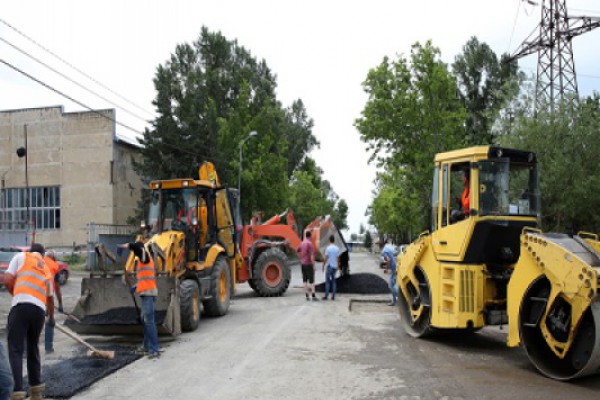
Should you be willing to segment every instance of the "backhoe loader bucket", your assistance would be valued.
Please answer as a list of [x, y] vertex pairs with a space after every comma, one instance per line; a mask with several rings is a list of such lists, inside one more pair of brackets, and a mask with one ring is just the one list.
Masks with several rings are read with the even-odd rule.
[[[82, 280], [81, 295], [72, 313], [73, 318], [68, 318], [65, 323], [75, 332], [85, 334], [139, 334], [144, 332], [139, 315], [141, 308], [141, 300], [139, 296], [131, 294], [121, 272], [106, 276], [92, 275]], [[176, 278], [163, 275], [156, 278], [158, 290], [158, 295], [155, 302], [155, 320], [159, 333], [175, 335], [181, 332], [179, 317], [179, 296]]]

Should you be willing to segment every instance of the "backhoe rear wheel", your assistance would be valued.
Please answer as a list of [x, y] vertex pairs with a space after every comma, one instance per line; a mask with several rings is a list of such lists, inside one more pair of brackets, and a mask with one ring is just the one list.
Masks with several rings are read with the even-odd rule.
[[[410, 281], [407, 286], [407, 294], [401, 289], [398, 298], [399, 308], [405, 330], [411, 337], [424, 337], [433, 333], [433, 328], [431, 328], [431, 290], [426, 276], [422, 268], [418, 266], [413, 273], [418, 282], [418, 289]], [[416, 318], [413, 318], [413, 313], [418, 313], [420, 309], [420, 312]]]
[[291, 277], [291, 271], [287, 263], [287, 257], [283, 251], [276, 247], [272, 247], [262, 252], [257, 259], [253, 267], [253, 282], [251, 286], [259, 295], [264, 297], [281, 296], [288, 288]]
[[192, 279], [185, 279], [180, 286], [180, 307], [181, 327], [184, 332], [188, 332], [196, 330], [199, 324], [201, 311], [200, 298], [200, 293], [198, 283]]
[[230, 305], [231, 291], [231, 276], [228, 264], [224, 256], [220, 255], [216, 260], [211, 270], [210, 290], [211, 298], [203, 302], [206, 313], [210, 316], [221, 316], [226, 314]]

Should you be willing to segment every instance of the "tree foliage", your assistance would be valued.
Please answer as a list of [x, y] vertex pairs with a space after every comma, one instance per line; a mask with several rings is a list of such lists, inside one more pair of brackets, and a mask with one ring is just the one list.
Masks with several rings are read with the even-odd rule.
[[552, 113], [545, 111], [551, 107], [544, 107], [533, 116], [529, 112], [532, 106], [533, 96], [529, 96], [520, 109], [516, 110], [517, 118], [512, 132], [502, 137], [502, 145], [536, 152], [540, 174], [540, 185], [542, 209], [542, 229], [563, 232], [576, 232], [581, 230], [595, 232], [600, 231], [600, 197], [595, 194], [595, 189], [600, 187], [600, 172], [598, 172], [598, 160], [600, 160], [600, 140], [598, 140], [598, 126], [600, 126], [600, 94], [596, 94], [582, 100], [574, 112], [565, 107], [561, 107]]
[[516, 61], [507, 62], [508, 55], [503, 55], [500, 60], [492, 49], [485, 43], [481, 43], [476, 37], [472, 37], [463, 48], [463, 52], [456, 57], [452, 67], [456, 79], [460, 97], [468, 113], [465, 124], [467, 138], [470, 145], [486, 145], [495, 143], [495, 131], [492, 127], [503, 107], [518, 94], [519, 90], [518, 82], [521, 75], [517, 74], [518, 67]]
[[[402, 56], [392, 61], [386, 57], [381, 64], [369, 72], [363, 87], [369, 97], [361, 116], [355, 124], [361, 135], [361, 139], [368, 144], [368, 150], [372, 152], [371, 159], [386, 171], [378, 176], [378, 184], [371, 210], [371, 220], [381, 233], [401, 236], [414, 229], [413, 233], [427, 226], [430, 197], [433, 155], [437, 152], [459, 148], [465, 144], [464, 125], [466, 114], [461, 102], [456, 95], [457, 90], [456, 81], [445, 64], [441, 61], [439, 50], [428, 41], [425, 45], [415, 44], [408, 59]], [[403, 214], [409, 215], [408, 220]]]
[[[160, 179], [196, 177], [199, 165], [205, 160], [215, 163], [222, 184], [237, 186], [241, 151], [243, 155], [241, 181], [241, 206], [243, 218], [247, 221], [253, 211], [262, 211], [267, 215], [277, 214], [287, 207], [290, 201], [300, 196], [294, 189], [295, 175], [306, 163], [307, 154], [319, 144], [312, 132], [313, 122], [299, 98], [286, 108], [276, 99], [276, 79], [264, 60], [258, 60], [235, 40], [229, 40], [220, 33], [211, 32], [204, 26], [197, 40], [192, 43], [179, 44], [166, 62], [158, 66], [154, 80], [156, 95], [154, 102], [158, 116], [144, 135], [141, 162], [136, 164], [136, 170], [144, 179]], [[315, 165], [313, 180], [318, 179], [319, 190], [321, 172]], [[311, 192], [318, 198], [311, 198], [310, 202], [319, 204], [318, 190]], [[256, 131], [258, 135], [248, 138], [250, 131]]]

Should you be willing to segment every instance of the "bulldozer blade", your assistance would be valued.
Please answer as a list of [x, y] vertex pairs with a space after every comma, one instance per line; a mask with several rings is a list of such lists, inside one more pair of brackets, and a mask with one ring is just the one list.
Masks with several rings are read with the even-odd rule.
[[[129, 289], [124, 280], [123, 274], [114, 274], [109, 276], [91, 276], [82, 280], [81, 289], [81, 296], [72, 312], [73, 318], [69, 318], [64, 322], [72, 331], [83, 334], [143, 334], [143, 328]], [[175, 335], [179, 333], [174, 314], [179, 314], [176, 278], [165, 276], [157, 276], [158, 295], [155, 301], [155, 321], [159, 334], [168, 334]], [[141, 298], [136, 300], [141, 304]]]

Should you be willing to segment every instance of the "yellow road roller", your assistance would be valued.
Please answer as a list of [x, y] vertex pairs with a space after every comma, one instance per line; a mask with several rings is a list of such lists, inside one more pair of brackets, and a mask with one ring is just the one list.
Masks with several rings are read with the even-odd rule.
[[508, 325], [508, 347], [523, 346], [530, 360], [543, 375], [559, 380], [567, 380], [600, 372], [600, 305], [598, 292], [600, 268], [600, 242], [597, 235], [581, 232], [576, 235], [543, 232], [539, 229], [540, 213], [540, 198], [536, 155], [532, 152], [491, 146], [480, 146], [436, 154], [433, 179], [431, 232], [424, 232], [398, 256], [399, 309], [405, 329], [412, 337], [423, 337], [435, 332], [462, 330], [467, 334], [492, 325]]

